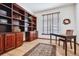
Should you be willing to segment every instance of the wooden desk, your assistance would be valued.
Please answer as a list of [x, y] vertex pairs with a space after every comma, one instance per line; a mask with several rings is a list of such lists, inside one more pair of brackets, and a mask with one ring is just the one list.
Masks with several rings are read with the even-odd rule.
[[67, 35], [55, 34], [51, 33], [49, 34], [43, 34], [46, 35], [50, 35], [50, 45], [52, 42], [52, 35], [56, 37], [56, 45], [57, 43], [57, 37], [61, 37], [65, 39], [65, 56], [67, 56], [67, 39], [69, 38], [73, 38], [74, 40], [74, 55], [76, 55], [76, 35], [69, 36]]

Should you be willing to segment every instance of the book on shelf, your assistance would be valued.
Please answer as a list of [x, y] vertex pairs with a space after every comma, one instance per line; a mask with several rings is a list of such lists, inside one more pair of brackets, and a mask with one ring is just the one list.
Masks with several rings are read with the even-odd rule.
[[8, 22], [7, 19], [0, 19], [0, 23], [5, 24], [9, 23]]
[[20, 15], [16, 14], [15, 15], [14, 13], [13, 18], [20, 20], [22, 20], [22, 17]]
[[25, 18], [25, 22], [28, 22], [28, 18], [26, 16]]
[[19, 21], [14, 20], [13, 23], [13, 25], [19, 25]]
[[7, 16], [7, 12], [1, 9], [0, 10], [0, 15], [2, 15]]

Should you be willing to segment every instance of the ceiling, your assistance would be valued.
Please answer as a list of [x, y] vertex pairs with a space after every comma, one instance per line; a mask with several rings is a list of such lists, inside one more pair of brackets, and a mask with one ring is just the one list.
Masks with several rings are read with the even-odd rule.
[[58, 7], [68, 5], [73, 3], [18, 3], [19, 5], [26, 9], [30, 10], [32, 12], [37, 12], [49, 9]]

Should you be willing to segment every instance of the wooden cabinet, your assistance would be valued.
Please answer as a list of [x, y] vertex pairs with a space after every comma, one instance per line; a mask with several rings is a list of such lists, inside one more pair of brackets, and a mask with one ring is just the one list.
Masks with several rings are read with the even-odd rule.
[[16, 47], [18, 47], [22, 45], [23, 41], [23, 32], [19, 32], [15, 34], [16, 38]]
[[9, 33], [5, 34], [5, 51], [11, 50], [11, 49], [15, 48], [15, 34], [13, 33]]
[[38, 36], [37, 33], [38, 35], [37, 31], [29, 31], [31, 32], [26, 32], [26, 36], [24, 37], [26, 37], [26, 41], [32, 41], [38, 38], [36, 37]]
[[34, 40], [34, 34], [32, 30], [30, 33], [30, 41]]
[[4, 52], [4, 36], [2, 35], [0, 35], [0, 54]]
[[2, 35], [0, 33], [0, 54], [2, 54], [2, 53], [10, 50], [22, 45], [23, 41], [23, 32], [19, 32], [17, 33], [6, 33]]

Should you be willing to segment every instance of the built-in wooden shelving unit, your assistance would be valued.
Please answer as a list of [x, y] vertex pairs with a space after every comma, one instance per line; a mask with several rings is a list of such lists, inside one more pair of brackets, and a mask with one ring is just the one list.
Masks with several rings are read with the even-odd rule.
[[23, 36], [25, 32], [25, 37], [26, 40], [24, 41], [31, 41], [37, 38], [36, 23], [36, 17], [33, 15], [32, 15], [23, 8], [15, 3], [0, 3], [0, 54], [4, 53], [5, 52], [15, 48], [21, 46], [23, 42], [23, 38], [24, 36]]

